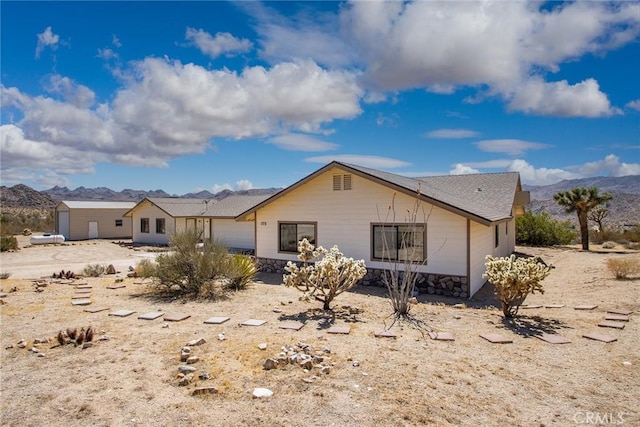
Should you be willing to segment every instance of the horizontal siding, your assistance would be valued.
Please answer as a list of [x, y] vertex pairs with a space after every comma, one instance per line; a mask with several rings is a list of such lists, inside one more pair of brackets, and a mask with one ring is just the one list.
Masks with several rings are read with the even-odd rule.
[[[169, 243], [169, 237], [175, 230], [175, 221], [165, 212], [145, 200], [143, 203], [136, 207], [132, 214], [133, 240], [134, 243], [150, 244], [165, 245]], [[155, 232], [155, 222], [156, 218], [165, 218], [165, 234], [159, 234]], [[149, 233], [141, 233], [141, 218], [149, 218]]]
[[[89, 238], [89, 222], [98, 222], [98, 238], [131, 238], [132, 234], [132, 223], [130, 218], [124, 218], [123, 216], [127, 211], [127, 209], [69, 209], [69, 240], [84, 240]], [[120, 228], [115, 226], [116, 219], [121, 220], [123, 225]], [[64, 208], [57, 211], [66, 211]]]
[[[333, 191], [333, 174], [344, 174], [341, 169], [333, 169], [308, 182], [257, 211], [256, 224], [256, 247], [257, 257], [296, 260], [295, 254], [278, 253], [278, 221], [306, 222], [317, 222], [317, 244], [326, 248], [337, 245], [346, 256], [365, 260], [366, 264], [373, 268], [386, 268], [386, 263], [371, 260], [371, 227], [372, 223], [391, 222], [392, 218], [388, 217], [389, 207], [393, 199], [394, 191], [356, 175], [352, 175], [352, 190]], [[423, 203], [424, 215], [428, 215], [427, 244], [429, 263], [421, 270], [441, 274], [466, 275], [466, 219], [436, 207]], [[395, 210], [397, 212], [396, 223], [404, 223], [407, 209], [413, 209], [414, 199], [404, 194], [397, 194]], [[422, 214], [417, 222], [423, 222]]]
[[237, 222], [233, 219], [213, 219], [213, 238], [214, 240], [223, 244], [228, 248], [252, 250], [255, 249], [254, 222]]
[[470, 239], [471, 243], [470, 252], [470, 276], [469, 280], [470, 288], [470, 295], [474, 294], [483, 286], [486, 281], [482, 276], [486, 270], [485, 263], [485, 256], [493, 253], [494, 248], [493, 231], [493, 226], [485, 226], [475, 222], [470, 222]]

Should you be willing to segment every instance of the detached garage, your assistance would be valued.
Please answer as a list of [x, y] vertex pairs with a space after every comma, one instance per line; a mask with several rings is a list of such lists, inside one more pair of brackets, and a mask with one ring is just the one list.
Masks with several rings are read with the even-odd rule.
[[132, 238], [132, 223], [131, 218], [123, 218], [125, 213], [135, 206], [135, 202], [103, 201], [61, 201], [56, 207], [56, 233], [64, 236], [66, 240], [108, 239], [119, 238]]

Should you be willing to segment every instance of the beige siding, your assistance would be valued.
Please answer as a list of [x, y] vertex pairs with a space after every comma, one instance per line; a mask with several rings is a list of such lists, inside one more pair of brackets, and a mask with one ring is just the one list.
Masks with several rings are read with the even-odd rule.
[[[57, 210], [60, 212], [69, 211], [69, 240], [85, 240], [89, 238], [89, 222], [98, 222], [98, 238], [131, 238], [132, 234], [132, 224], [130, 218], [123, 218], [124, 213], [129, 209], [65, 209], [61, 207]], [[122, 226], [118, 227], [115, 224], [116, 220], [122, 220]]]
[[[175, 224], [174, 219], [165, 212], [150, 203], [146, 201], [136, 207], [132, 214], [133, 236], [133, 242], [137, 243], [165, 245], [169, 243], [169, 237], [175, 230]], [[156, 218], [165, 218], [165, 234], [156, 233]], [[141, 218], [149, 218], [149, 233], [141, 233]]]
[[[337, 245], [346, 256], [365, 260], [367, 266], [374, 268], [385, 268], [388, 264], [371, 260], [371, 225], [375, 223], [391, 222], [393, 218], [387, 217], [388, 207], [393, 199], [394, 191], [356, 175], [352, 175], [352, 190], [333, 191], [333, 175], [345, 173], [339, 169], [332, 169], [256, 211], [256, 253], [258, 257], [296, 260], [295, 254], [278, 253], [278, 221], [309, 222], [317, 222], [317, 244], [327, 248]], [[429, 263], [421, 270], [441, 274], [466, 275], [466, 219], [424, 203], [424, 216], [428, 216], [427, 243]], [[411, 210], [415, 199], [398, 193], [395, 201], [396, 223], [404, 223], [407, 209]], [[418, 222], [423, 222], [423, 216], [421, 212]]]
[[497, 248], [495, 245], [495, 225], [485, 226], [471, 221], [470, 234], [471, 239], [470, 256], [471, 260], [470, 271], [470, 285], [471, 295], [478, 291], [486, 281], [482, 276], [486, 270], [485, 265], [485, 255], [491, 255], [497, 257], [502, 257], [510, 255], [515, 250], [515, 220], [510, 221], [498, 224], [499, 232], [499, 244]]
[[222, 243], [229, 248], [237, 249], [252, 250], [255, 248], [254, 226], [254, 222], [237, 222], [233, 219], [213, 219], [213, 239], [218, 242]]

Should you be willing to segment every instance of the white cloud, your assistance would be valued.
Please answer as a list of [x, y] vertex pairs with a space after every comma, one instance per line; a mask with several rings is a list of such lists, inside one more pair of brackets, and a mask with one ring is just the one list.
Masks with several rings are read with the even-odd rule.
[[112, 34], [112, 43], [115, 47], [119, 48], [122, 47], [122, 44], [118, 37], [114, 34], [113, 36]]
[[326, 142], [308, 135], [296, 134], [289, 134], [277, 136], [267, 139], [267, 142], [285, 150], [292, 151], [304, 151], [315, 152], [335, 150], [339, 147], [337, 144]]
[[520, 173], [522, 183], [533, 185], [549, 185], [563, 180], [574, 179], [584, 177], [579, 174], [574, 173], [561, 169], [557, 169], [541, 168], [537, 169], [532, 165], [521, 159], [516, 159], [505, 169], [508, 171], [516, 171]]
[[214, 194], [224, 190], [230, 190], [235, 191], [248, 190], [253, 188], [252, 182], [248, 180], [239, 180], [233, 186], [228, 183], [220, 184], [215, 184], [212, 186], [210, 191]]
[[449, 174], [453, 175], [457, 175], [470, 174], [480, 173], [480, 171], [463, 164], [457, 163], [454, 167], [454, 168], [449, 171]]
[[376, 156], [342, 154], [344, 155], [331, 155], [306, 158], [305, 161], [311, 163], [316, 163], [327, 164], [334, 161], [353, 164], [365, 167], [380, 169], [391, 169], [410, 166], [411, 163], [396, 159]]
[[604, 159], [575, 167], [575, 170], [584, 176], [593, 176], [602, 175], [616, 177], [631, 175], [640, 175], [640, 163], [628, 163], [620, 162], [620, 158], [615, 155], [609, 154]]
[[509, 101], [508, 108], [515, 111], [522, 111], [529, 114], [562, 117], [604, 117], [621, 113], [618, 109], [612, 107], [606, 94], [600, 91], [598, 83], [592, 78], [570, 86], [566, 80], [555, 82], [546, 82], [538, 78], [533, 78], [523, 84], [514, 92]]
[[201, 29], [187, 28], [185, 38], [190, 41], [204, 54], [214, 59], [223, 54], [229, 56], [240, 53], [244, 53], [250, 51], [253, 45], [248, 39], [240, 39], [227, 32], [219, 32], [214, 36]]
[[61, 95], [65, 101], [79, 108], [87, 108], [92, 106], [95, 102], [95, 93], [86, 86], [78, 84], [69, 78], [55, 74], [50, 76], [46, 89], [51, 93], [56, 93]]
[[545, 149], [552, 146], [545, 144], [514, 139], [496, 139], [494, 140], [485, 140], [473, 143], [481, 150], [487, 152], [498, 153], [502, 153], [514, 156], [522, 155], [528, 150], [536, 150]]
[[53, 50], [57, 49], [57, 47], [59, 40], [59, 35], [52, 33], [52, 26], [48, 26], [42, 33], [37, 34], [37, 44], [35, 52], [35, 59], [39, 58], [44, 49], [48, 47]]
[[389, 115], [385, 115], [381, 113], [379, 113], [377, 118], [376, 119], [376, 124], [379, 126], [383, 126], [391, 128], [396, 128], [398, 127], [399, 115], [394, 113]]
[[465, 129], [450, 129], [445, 128], [441, 129], [438, 129], [428, 132], [424, 135], [428, 138], [445, 139], [457, 139], [470, 138], [478, 136], [479, 132], [471, 130]]
[[637, 99], [629, 102], [625, 105], [627, 108], [635, 110], [640, 111], [640, 99]]

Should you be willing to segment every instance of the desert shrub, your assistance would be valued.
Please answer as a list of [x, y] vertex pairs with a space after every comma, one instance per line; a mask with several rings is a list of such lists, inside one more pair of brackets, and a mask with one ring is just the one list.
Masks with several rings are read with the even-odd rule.
[[1, 272], [0, 275], [0, 279], [8, 279], [12, 274], [13, 273], [7, 272]]
[[[284, 275], [284, 284], [288, 287], [293, 287], [304, 292], [303, 299], [307, 300], [314, 299], [323, 303], [323, 310], [329, 310], [331, 302], [339, 295], [349, 289], [365, 276], [366, 272], [364, 260], [356, 260], [344, 256], [335, 245], [331, 250], [327, 250], [320, 246], [316, 248], [305, 238], [298, 243], [298, 259], [302, 262], [301, 266], [289, 261], [285, 269], [289, 274]], [[312, 264], [309, 262], [321, 256], [318, 261]]]
[[640, 273], [640, 259], [622, 258], [611, 258], [606, 261], [607, 267], [612, 274], [613, 272], [615, 279], [625, 279], [632, 275]]
[[538, 257], [532, 258], [517, 257], [513, 254], [508, 257], [494, 257], [490, 255], [486, 255], [486, 272], [482, 276], [495, 286], [496, 292], [496, 296], [501, 305], [502, 310], [505, 317], [511, 318], [517, 315], [518, 310], [527, 295], [537, 292], [544, 293], [544, 290], [540, 282], [549, 275], [551, 268], [542, 262]]
[[237, 290], [245, 289], [253, 280], [257, 271], [256, 263], [250, 256], [238, 254], [228, 256], [228, 261], [225, 270], [223, 274], [228, 280], [226, 287], [230, 289]]
[[16, 250], [18, 249], [18, 243], [16, 237], [11, 235], [4, 235], [0, 237], [0, 251], [5, 252], [3, 251]]
[[622, 237], [624, 239], [634, 243], [640, 243], [640, 223], [638, 224], [637, 224], [632, 228], [623, 232]]
[[0, 221], [4, 233], [9, 234], [21, 234], [24, 229], [27, 228], [33, 231], [51, 232], [55, 229], [54, 213], [54, 209], [18, 208], [4, 208], [0, 217]]
[[89, 277], [98, 277], [105, 273], [107, 270], [107, 266], [100, 264], [90, 264], [86, 266], [85, 266], [83, 270], [83, 275]]
[[224, 246], [207, 240], [200, 242], [200, 235], [196, 231], [189, 230], [172, 235], [170, 242], [170, 251], [157, 256], [155, 271], [157, 279], [156, 285], [162, 291], [177, 290], [186, 294], [197, 295], [209, 298], [220, 296], [219, 286], [214, 283], [224, 272], [227, 264], [228, 251]]
[[548, 213], [534, 214], [531, 212], [526, 212], [524, 216], [516, 218], [516, 240], [517, 244], [533, 246], [544, 246], [565, 245], [570, 243], [576, 239], [576, 233], [572, 228], [573, 226], [570, 221], [560, 222], [549, 217]]
[[638, 242], [624, 242], [623, 244], [626, 249], [633, 250], [640, 250], [640, 243]]
[[601, 244], [604, 249], [612, 249], [616, 247], [616, 243], [612, 241], [607, 241]]
[[137, 277], [146, 278], [156, 277], [156, 264], [151, 260], [146, 258], [139, 261], [136, 266], [134, 271], [135, 271]]

